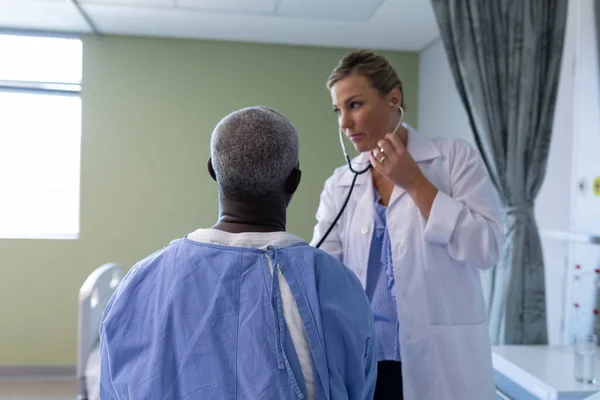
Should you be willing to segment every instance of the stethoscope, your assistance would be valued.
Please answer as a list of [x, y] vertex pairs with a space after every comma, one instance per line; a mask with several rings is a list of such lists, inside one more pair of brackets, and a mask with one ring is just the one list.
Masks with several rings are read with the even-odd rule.
[[[319, 248], [331, 232], [334, 227], [337, 223], [348, 203], [355, 185], [358, 176], [363, 174], [370, 170], [373, 166], [369, 163], [363, 170], [356, 170], [353, 166], [350, 158], [347, 152], [344, 140], [344, 136], [341, 126], [338, 130], [341, 147], [347, 164], [349, 169], [354, 175], [350, 188], [343, 204], [340, 210], [323, 237], [318, 242], [315, 247]], [[394, 136], [396, 134], [404, 119], [404, 109], [399, 105], [396, 106], [400, 112], [400, 118], [393, 132]], [[395, 104], [391, 103], [389, 104], [393, 105]]]

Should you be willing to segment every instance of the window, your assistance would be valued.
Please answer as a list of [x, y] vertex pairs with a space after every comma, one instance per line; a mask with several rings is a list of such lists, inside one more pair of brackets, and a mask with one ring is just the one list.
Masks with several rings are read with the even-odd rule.
[[0, 64], [0, 238], [77, 238], [79, 233], [80, 144], [81, 140], [81, 105], [82, 45], [80, 39], [12, 35], [0, 34], [0, 53], [2, 57]]

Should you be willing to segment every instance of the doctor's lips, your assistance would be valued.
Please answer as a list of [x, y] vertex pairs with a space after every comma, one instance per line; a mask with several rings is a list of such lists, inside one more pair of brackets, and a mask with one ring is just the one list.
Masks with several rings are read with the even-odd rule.
[[346, 136], [350, 139], [350, 140], [354, 142], [361, 139], [364, 135], [365, 134], [359, 133], [351, 133]]

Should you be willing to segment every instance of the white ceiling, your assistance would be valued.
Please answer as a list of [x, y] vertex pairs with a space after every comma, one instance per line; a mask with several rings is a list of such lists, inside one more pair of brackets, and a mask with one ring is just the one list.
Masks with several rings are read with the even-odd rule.
[[[438, 30], [430, 0], [78, 0], [80, 7], [101, 34], [207, 39], [266, 43], [416, 51], [423, 49], [438, 36]], [[73, 0], [0, 0], [0, 28], [8, 29], [79, 33], [90, 33], [92, 30]]]

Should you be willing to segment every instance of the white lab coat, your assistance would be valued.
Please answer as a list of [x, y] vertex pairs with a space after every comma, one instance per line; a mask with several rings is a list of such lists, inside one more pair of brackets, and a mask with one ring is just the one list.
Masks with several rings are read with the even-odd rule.
[[[387, 210], [387, 221], [391, 244], [400, 328], [400, 340], [403, 371], [404, 399], [409, 400], [491, 400], [496, 398], [485, 304], [480, 281], [480, 271], [492, 267], [497, 260], [503, 241], [503, 231], [497, 195], [487, 176], [479, 155], [468, 143], [457, 139], [428, 139], [406, 124], [408, 131], [407, 149], [426, 176], [439, 189], [427, 221], [409, 196], [401, 187], [394, 187]], [[359, 175], [352, 196], [344, 213], [321, 248], [337, 257], [356, 273], [362, 283], [366, 287], [367, 266], [374, 222], [374, 197], [371, 173]], [[318, 222], [314, 229], [313, 246], [322, 237], [341, 208], [354, 175], [344, 166], [336, 169], [325, 184], [317, 214]], [[353, 162], [368, 162], [368, 152], [357, 156]]]

